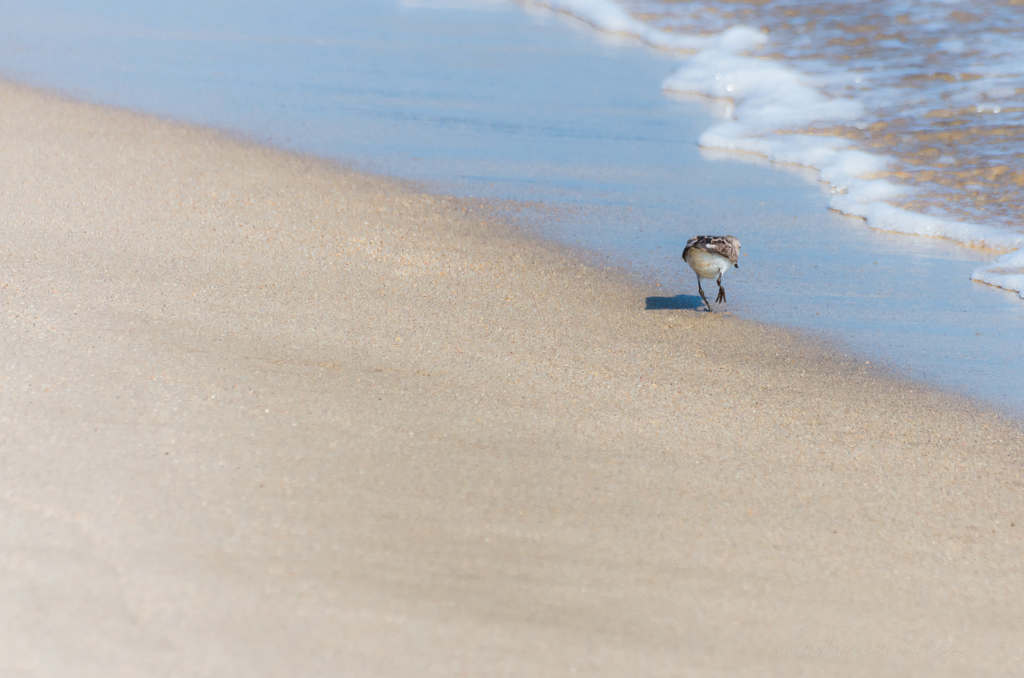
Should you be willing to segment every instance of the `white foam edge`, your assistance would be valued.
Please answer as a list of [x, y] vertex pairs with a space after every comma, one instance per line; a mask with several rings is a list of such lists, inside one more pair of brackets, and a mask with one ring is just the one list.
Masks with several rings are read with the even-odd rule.
[[975, 270], [972, 274], [972, 280], [988, 284], [997, 287], [1016, 292], [1024, 300], [1024, 249], [1010, 252], [998, 258], [994, 261]]
[[552, 10], [571, 15], [602, 31], [634, 37], [654, 47], [673, 50], [695, 51], [725, 46], [735, 52], [753, 49], [765, 43], [768, 37], [761, 32], [746, 26], [737, 26], [717, 35], [707, 36], [677, 34], [657, 29], [636, 18], [620, 5], [612, 0], [532, 0], [531, 4], [546, 7]]
[[[855, 122], [864, 113], [860, 103], [847, 99], [831, 99], [822, 94], [812, 79], [773, 61], [735, 54], [717, 45], [690, 57], [662, 85], [667, 90], [732, 100], [726, 113], [731, 119], [710, 127], [698, 139], [700, 147], [760, 155], [772, 162], [808, 167], [817, 170], [819, 179], [833, 187], [829, 208], [864, 219], [869, 227], [885, 231], [947, 239], [970, 246], [1012, 251], [1024, 247], [1024, 235], [988, 226], [912, 212], [883, 202], [914, 190], [869, 176], [884, 171], [890, 164], [891, 158], [854, 149], [852, 141], [841, 137], [777, 133], [780, 129], [804, 127], [812, 123]], [[1024, 299], [1024, 254], [1014, 251], [975, 271], [971, 279], [1020, 292]]]
[[852, 122], [863, 116], [863, 104], [852, 99], [826, 97], [811, 78], [771, 60], [741, 55], [766, 43], [768, 36], [750, 27], [739, 25], [713, 36], [686, 36], [659, 30], [638, 19], [613, 0], [533, 0], [535, 4], [575, 16], [602, 31], [628, 35], [659, 48], [697, 51], [662, 83], [665, 90], [731, 99], [730, 120], [714, 126], [703, 133], [698, 142], [701, 147], [759, 154], [773, 162], [805, 166], [817, 170], [819, 179], [830, 184], [834, 192], [828, 207], [845, 214], [864, 218], [868, 226], [878, 230], [947, 239], [971, 246], [1015, 250], [976, 270], [971, 279], [1018, 292], [1024, 298], [1024, 241], [1024, 235], [987, 226], [916, 213], [882, 202], [911, 190], [881, 179], [864, 178], [889, 166], [890, 158], [853, 149], [851, 141], [837, 137], [774, 133], [781, 129], [803, 127], [815, 122]]
[[800, 135], [767, 135], [759, 137], [743, 137], [743, 125], [730, 121], [714, 126], [701, 135], [699, 142], [702, 147], [758, 154], [773, 162], [805, 166], [817, 170], [819, 179], [830, 184], [833, 192], [828, 207], [844, 214], [864, 218], [868, 227], [884, 231], [946, 239], [970, 246], [999, 250], [1015, 250], [976, 270], [971, 276], [974, 280], [1021, 293], [1024, 299], [1024, 248], [1024, 235], [980, 224], [941, 218], [909, 211], [884, 202], [912, 190], [881, 179], [861, 178], [884, 168], [889, 162], [888, 158], [850, 148], [851, 142], [841, 138]]
[[880, 230], [949, 239], [971, 246], [1000, 250], [1015, 249], [1024, 246], [1024, 235], [988, 226], [916, 213], [882, 202], [913, 191], [908, 187], [897, 186], [883, 179], [862, 178], [885, 169], [890, 158], [854, 149], [851, 142], [843, 138], [792, 134], [779, 134], [750, 137], [744, 135], [744, 126], [734, 121], [728, 121], [714, 126], [701, 135], [698, 142], [702, 147], [756, 154], [776, 163], [799, 165], [817, 170], [818, 179], [829, 184], [833, 191], [828, 207], [845, 214], [864, 218], [870, 227]]

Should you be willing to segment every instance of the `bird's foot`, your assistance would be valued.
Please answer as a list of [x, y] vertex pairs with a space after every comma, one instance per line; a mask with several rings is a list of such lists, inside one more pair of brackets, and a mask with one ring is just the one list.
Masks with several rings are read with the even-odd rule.
[[720, 287], [719, 292], [715, 303], [726, 303], [726, 298], [725, 289]]

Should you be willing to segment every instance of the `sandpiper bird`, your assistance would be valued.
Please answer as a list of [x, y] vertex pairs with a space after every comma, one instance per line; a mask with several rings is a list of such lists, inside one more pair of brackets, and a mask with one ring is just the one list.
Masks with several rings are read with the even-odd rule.
[[719, 293], [715, 303], [726, 302], [725, 290], [721, 282], [722, 275], [732, 266], [738, 267], [738, 258], [740, 243], [734, 236], [711, 236], [701, 235], [689, 239], [682, 254], [682, 259], [697, 273], [698, 290], [707, 307], [708, 311], [712, 312], [711, 306], [704, 294], [700, 282], [701, 278], [716, 279], [719, 287]]

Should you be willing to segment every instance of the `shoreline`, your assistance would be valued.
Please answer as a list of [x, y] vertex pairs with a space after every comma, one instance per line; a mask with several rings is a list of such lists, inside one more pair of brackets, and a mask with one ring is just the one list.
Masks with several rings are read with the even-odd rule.
[[[230, 136], [333, 159], [367, 173], [423, 181], [439, 194], [557, 202], [570, 214], [548, 215], [536, 224], [550, 240], [588, 249], [647, 278], [679, 285], [684, 300], [690, 292], [678, 256], [690, 234], [727, 232], [741, 239], [748, 264], [730, 278], [730, 307], [741, 316], [832, 338], [872, 363], [890, 365], [896, 373], [983, 399], [1016, 417], [1024, 416], [1024, 371], [1019, 337], [1024, 335], [1024, 306], [1009, 294], [968, 280], [989, 259], [976, 251], [925, 238], [879, 233], [829, 211], [821, 185], [777, 169], [726, 160], [710, 162], [696, 140], [716, 122], [707, 105], [663, 95], [660, 84], [679, 64], [632, 39], [611, 39], [572, 18], [542, 10], [539, 16], [507, 3], [469, 10], [385, 2], [330, 7], [320, 20], [297, 7], [294, 41], [276, 42], [281, 28], [267, 13], [238, 17], [217, 9], [214, 25], [196, 21], [211, 9], [190, 6], [172, 17], [144, 10], [91, 16], [88, 9], [61, 1], [12, 16], [1, 68], [30, 84], [50, 86], [80, 99], [227, 130]], [[137, 41], [137, 30], [146, 30], [153, 40]], [[318, 86], [294, 89], [295, 82], [320, 82]], [[177, 58], [200, 47], [189, 62]], [[68, 20], [83, 27], [63, 31]]]
[[[25, 86], [0, 83], [5, 116], [0, 124], [3, 315], [0, 451], [7, 604], [0, 614], [0, 666], [45, 675], [350, 673], [563, 675], [572, 668], [603, 675], [693, 672], [942, 675], [1007, 670], [1018, 664], [1024, 513], [1020, 476], [1024, 437], [1020, 424], [929, 387], [892, 378], [796, 333], [733, 317], [673, 309], [645, 311], [656, 290], [584, 263], [565, 247], [527, 237], [470, 209], [466, 201], [416, 193], [402, 182], [357, 174], [321, 160], [241, 142], [202, 128], [59, 98]], [[779, 648], [814, 647], [832, 637], [844, 649], [864, 640], [873, 652], [820, 657]]]

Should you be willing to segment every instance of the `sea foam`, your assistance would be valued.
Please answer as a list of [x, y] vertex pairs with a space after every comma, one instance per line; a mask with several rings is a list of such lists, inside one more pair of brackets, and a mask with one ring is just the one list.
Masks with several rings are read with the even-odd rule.
[[[748, 26], [736, 25], [714, 35], [688, 35], [665, 31], [635, 17], [624, 6], [610, 0], [548, 0], [539, 4], [573, 15], [602, 30], [633, 36], [655, 47], [693, 52], [663, 84], [665, 90], [731, 100], [724, 120], [704, 132], [697, 141], [702, 147], [761, 155], [774, 162], [799, 165], [817, 169], [820, 180], [831, 185], [830, 209], [865, 219], [868, 226], [880, 230], [948, 239], [970, 246], [1007, 251], [1024, 247], [1024, 233], [984, 224], [911, 211], [886, 202], [912, 194], [916, 189], [877, 177], [892, 167], [892, 157], [856, 148], [855, 141], [841, 136], [806, 133], [809, 128], [827, 130], [829, 125], [847, 125], [862, 129], [871, 122], [865, 114], [865, 100], [876, 106], [880, 94], [867, 91], [863, 97], [829, 96], [824, 92], [842, 90], [846, 83], [861, 82], [863, 77], [831, 68], [812, 76], [778, 60], [755, 56], [768, 40], [767, 34]], [[1024, 298], [1024, 253], [1014, 251], [977, 270], [972, 279], [1019, 292]], [[960, 88], [961, 97], [992, 97], [991, 84], [969, 82]], [[964, 42], [953, 39], [941, 43], [940, 48], [955, 54], [964, 49]]]
[[636, 18], [620, 5], [610, 0], [545, 0], [537, 4], [572, 15], [603, 31], [636, 37], [653, 46], [670, 49], [692, 50], [703, 49], [714, 41], [701, 36], [677, 35], [657, 29]]

